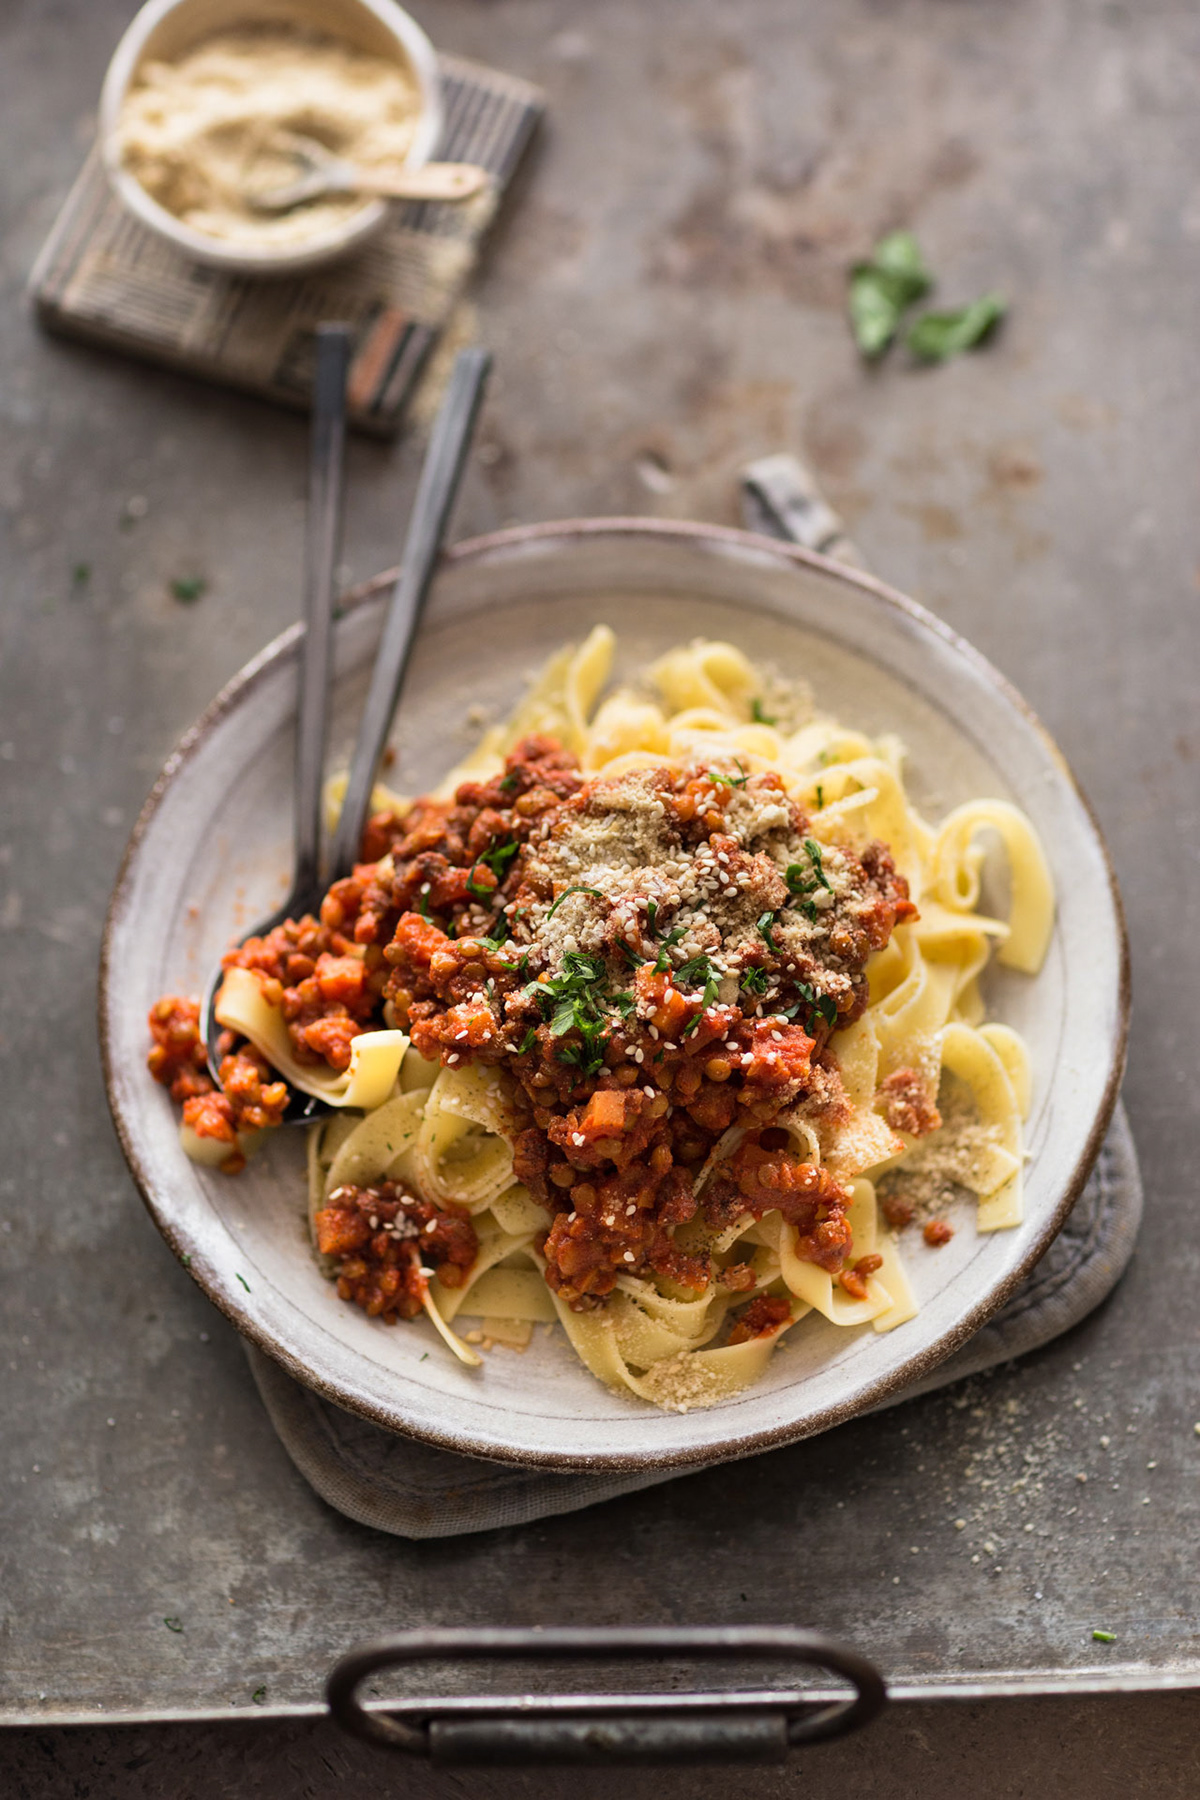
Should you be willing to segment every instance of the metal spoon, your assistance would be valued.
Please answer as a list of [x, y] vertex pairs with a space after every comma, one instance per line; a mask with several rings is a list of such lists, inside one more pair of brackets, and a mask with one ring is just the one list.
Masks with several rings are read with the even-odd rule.
[[268, 147], [294, 161], [298, 172], [291, 180], [246, 183], [241, 197], [255, 211], [271, 214], [285, 211], [325, 195], [358, 194], [401, 199], [458, 202], [472, 197], [490, 180], [487, 170], [469, 163], [432, 162], [415, 169], [386, 172], [362, 167], [333, 154], [316, 140], [295, 132], [273, 136]]
[[[460, 352], [433, 428], [410, 518], [402, 559], [380, 639], [325, 880], [320, 877], [319, 847], [334, 566], [341, 493], [341, 450], [344, 433], [345, 364], [338, 379], [328, 372], [323, 389], [320, 338], [310, 494], [308, 603], [297, 730], [295, 872], [291, 891], [284, 905], [245, 936], [261, 936], [290, 917], [317, 911], [329, 884], [350, 872], [358, 856], [375, 779], [399, 696], [416, 631], [460, 483], [491, 360], [490, 353], [477, 349]], [[205, 993], [201, 1021], [210, 1073], [219, 1084], [218, 1025], [213, 1007], [225, 972], [218, 964]], [[324, 1102], [293, 1088], [283, 1123], [304, 1125], [334, 1110]]]

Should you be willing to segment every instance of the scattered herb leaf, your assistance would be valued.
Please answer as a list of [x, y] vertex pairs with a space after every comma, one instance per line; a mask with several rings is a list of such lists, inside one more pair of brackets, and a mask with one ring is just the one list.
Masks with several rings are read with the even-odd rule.
[[495, 953], [502, 949], [509, 939], [511, 928], [507, 915], [502, 909], [493, 925], [491, 933], [481, 941], [488, 950]]
[[1007, 311], [1007, 300], [997, 293], [990, 293], [956, 310], [925, 313], [915, 322], [906, 335], [907, 346], [918, 359], [930, 363], [942, 362], [985, 341]]
[[790, 863], [785, 870], [785, 880], [792, 896], [805, 902], [803, 909], [810, 918], [816, 918], [816, 907], [805, 897], [813, 895], [820, 887], [832, 892], [831, 885], [824, 871], [821, 846], [814, 839], [806, 838], [803, 844], [809, 860], [808, 867], [799, 863]]
[[190, 1267], [191, 1265], [192, 1258], [190, 1253], [182, 1253], [180, 1260], [184, 1267]]
[[1116, 1642], [1116, 1634], [1105, 1630], [1095, 1629], [1092, 1633], [1093, 1640], [1105, 1643]]
[[780, 948], [771, 935], [771, 931], [776, 915], [773, 911], [766, 911], [761, 914], [756, 922], [756, 930], [770, 949], [777, 954]]
[[207, 590], [207, 582], [203, 577], [196, 576], [192, 577], [181, 577], [173, 579], [170, 584], [170, 592], [176, 600], [186, 603], [191, 603], [199, 599]]
[[777, 718], [766, 713], [763, 707], [761, 698], [755, 697], [751, 703], [751, 715], [752, 721], [769, 726], [776, 726]]
[[517, 775], [515, 771], [509, 771], [498, 783], [500, 789], [506, 793], [511, 793], [515, 791], [517, 785], [518, 779]]
[[73, 583], [77, 586], [85, 585], [91, 579], [91, 565], [86, 562], [75, 563], [72, 573]]
[[647, 918], [646, 929], [647, 935], [653, 937], [657, 936], [656, 923], [658, 907], [657, 902], [650, 899], [647, 903], [646, 914]]
[[828, 890], [833, 891], [823, 868], [823, 857], [821, 845], [814, 839], [806, 838], [803, 843], [813, 865], [816, 878], [819, 884]]
[[184, 1628], [181, 1620], [177, 1617], [169, 1616], [163, 1618], [163, 1623], [168, 1630], [177, 1633], [181, 1633]]
[[858, 264], [851, 270], [848, 305], [852, 327], [859, 351], [872, 360], [884, 352], [895, 336], [904, 310], [927, 293], [933, 282], [915, 237], [908, 231], [893, 231], [878, 242], [868, 260]]
[[823, 788], [823, 784], [818, 783], [816, 787], [816, 792], [817, 806], [818, 810], [823, 810], [825, 806]]
[[548, 920], [567, 897], [577, 893], [586, 893], [602, 898], [604, 897], [600, 889], [584, 885], [570, 886], [560, 894], [549, 909], [546, 916]]
[[761, 995], [765, 993], [770, 979], [767, 970], [758, 965], [754, 965], [744, 971], [740, 979], [740, 987], [743, 992], [749, 995]]
[[517, 1054], [522, 1055], [527, 1054], [536, 1041], [536, 1027], [530, 1027], [525, 1034], [518, 1049]]
[[476, 882], [474, 878], [474, 868], [482, 864], [495, 876], [496, 887], [502, 883], [519, 848], [518, 840], [511, 839], [489, 845], [478, 858], [467, 883], [468, 890], [475, 898], [489, 898], [494, 890]]
[[265, 1703], [267, 1689], [264, 1683], [256, 1688], [253, 1692], [251, 1696], [252, 1703], [260, 1706]]
[[670, 966], [668, 951], [684, 937], [686, 930], [682, 927], [676, 927], [671, 930], [661, 942], [661, 948], [653, 966], [654, 973], [666, 973]]
[[706, 777], [712, 784], [726, 786], [733, 788], [744, 788], [747, 784], [749, 778], [741, 762], [735, 758], [735, 765], [738, 769], [740, 774], [736, 777], [732, 777], [720, 772], [712, 770], [705, 771]]
[[814, 1014], [818, 1015], [831, 1030], [836, 1023], [838, 1015], [837, 1003], [832, 996], [819, 992], [808, 984], [798, 983], [797, 990], [801, 999], [783, 1010], [783, 1016], [793, 1020], [804, 1006], [807, 1012], [806, 1027], [811, 1033]]
[[248, 1293], [252, 1291], [249, 1284], [240, 1272], [235, 1272], [236, 1278], [243, 1286]]
[[700, 954], [688, 960], [675, 971], [672, 980], [677, 988], [691, 988], [704, 984], [700, 1009], [689, 1022], [682, 1034], [683, 1039], [690, 1036], [697, 1028], [705, 1012], [719, 996], [719, 975], [707, 956]]

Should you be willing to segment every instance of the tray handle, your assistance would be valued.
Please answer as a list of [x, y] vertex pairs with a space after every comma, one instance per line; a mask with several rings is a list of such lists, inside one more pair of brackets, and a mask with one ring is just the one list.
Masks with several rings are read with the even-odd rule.
[[[350, 1735], [443, 1764], [647, 1764], [783, 1762], [790, 1747], [840, 1736], [867, 1724], [886, 1704], [886, 1687], [875, 1666], [853, 1649], [823, 1635], [790, 1627], [736, 1627], [702, 1628], [446, 1628], [410, 1631], [348, 1652], [332, 1668], [325, 1691], [332, 1716]], [[357, 1690], [370, 1675], [419, 1660], [516, 1657], [588, 1659], [739, 1658], [799, 1663], [833, 1672], [854, 1686], [854, 1697], [813, 1704], [791, 1694], [743, 1693], [552, 1695], [405, 1700], [391, 1710], [363, 1705]]]

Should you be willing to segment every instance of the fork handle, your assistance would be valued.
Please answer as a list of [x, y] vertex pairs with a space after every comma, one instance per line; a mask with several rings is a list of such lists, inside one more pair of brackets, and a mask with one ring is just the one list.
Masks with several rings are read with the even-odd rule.
[[410, 171], [386, 173], [354, 166], [353, 187], [355, 192], [382, 197], [420, 201], [462, 201], [472, 197], [487, 184], [489, 177], [487, 169], [468, 163], [434, 162]]
[[376, 774], [401, 689], [414, 638], [461, 479], [491, 360], [489, 352], [479, 349], [460, 351], [432, 432], [409, 523], [400, 573], [394, 586], [375, 661], [331, 855], [331, 876], [335, 881], [349, 874], [358, 857]]
[[323, 768], [326, 739], [335, 576], [342, 508], [347, 373], [349, 364], [351, 335], [347, 325], [332, 323], [317, 326], [305, 563], [305, 636], [302, 644], [296, 744], [293, 893], [299, 895], [315, 888], [319, 879]]

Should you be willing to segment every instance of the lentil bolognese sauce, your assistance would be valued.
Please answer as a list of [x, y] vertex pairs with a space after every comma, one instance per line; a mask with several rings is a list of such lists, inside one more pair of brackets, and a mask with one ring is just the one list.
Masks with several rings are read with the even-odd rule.
[[[547, 729], [521, 734], [492, 771], [371, 817], [354, 874], [332, 885], [319, 911], [230, 950], [225, 969], [250, 972], [263, 1002], [282, 1018], [294, 1071], [346, 1072], [357, 1040], [384, 1027], [408, 1036], [421, 1081], [388, 1101], [404, 1143], [419, 1130], [425, 1162], [397, 1151], [390, 1122], [386, 1155], [358, 1144], [380, 1112], [341, 1120], [318, 1168], [314, 1241], [342, 1296], [387, 1322], [425, 1311], [463, 1353], [447, 1322], [477, 1279], [481, 1292], [521, 1262], [540, 1272], [545, 1302], [523, 1289], [525, 1317], [558, 1317], [594, 1374], [669, 1406], [711, 1403], [754, 1377], [775, 1337], [814, 1305], [837, 1323], [897, 1324], [914, 1309], [891, 1236], [877, 1233], [874, 1194], [863, 1170], [894, 1165], [917, 1138], [939, 1139], [938, 1070], [927, 1032], [893, 1042], [871, 1018], [873, 993], [939, 994], [942, 1060], [978, 1096], [1014, 1052], [983, 1045], [984, 1077], [956, 1038], [956, 980], [918, 968], [921, 914], [889, 845], [866, 832], [877, 789], [844, 781], [828, 754], [815, 784], [763, 755], [761, 705], [753, 700], [752, 752], [710, 725], [685, 755], [621, 756], [584, 772], [578, 755]], [[151, 1011], [150, 1070], [182, 1105], [185, 1125], [232, 1174], [253, 1135], [279, 1123], [290, 1093], [261, 1048], [231, 1030], [222, 1037], [219, 1089], [207, 1075], [195, 1004], [169, 995]], [[968, 1119], [986, 1170], [975, 1191], [1013, 1179], [1012, 1138], [974, 1107]], [[502, 1152], [496, 1175], [455, 1188], [455, 1158], [479, 1146], [481, 1131]], [[959, 887], [966, 969], [981, 930]], [[441, 1164], [429, 1130], [433, 1114], [458, 1133]], [[930, 896], [945, 939], [946, 882]], [[751, 710], [746, 697], [728, 702], [734, 726]]]

